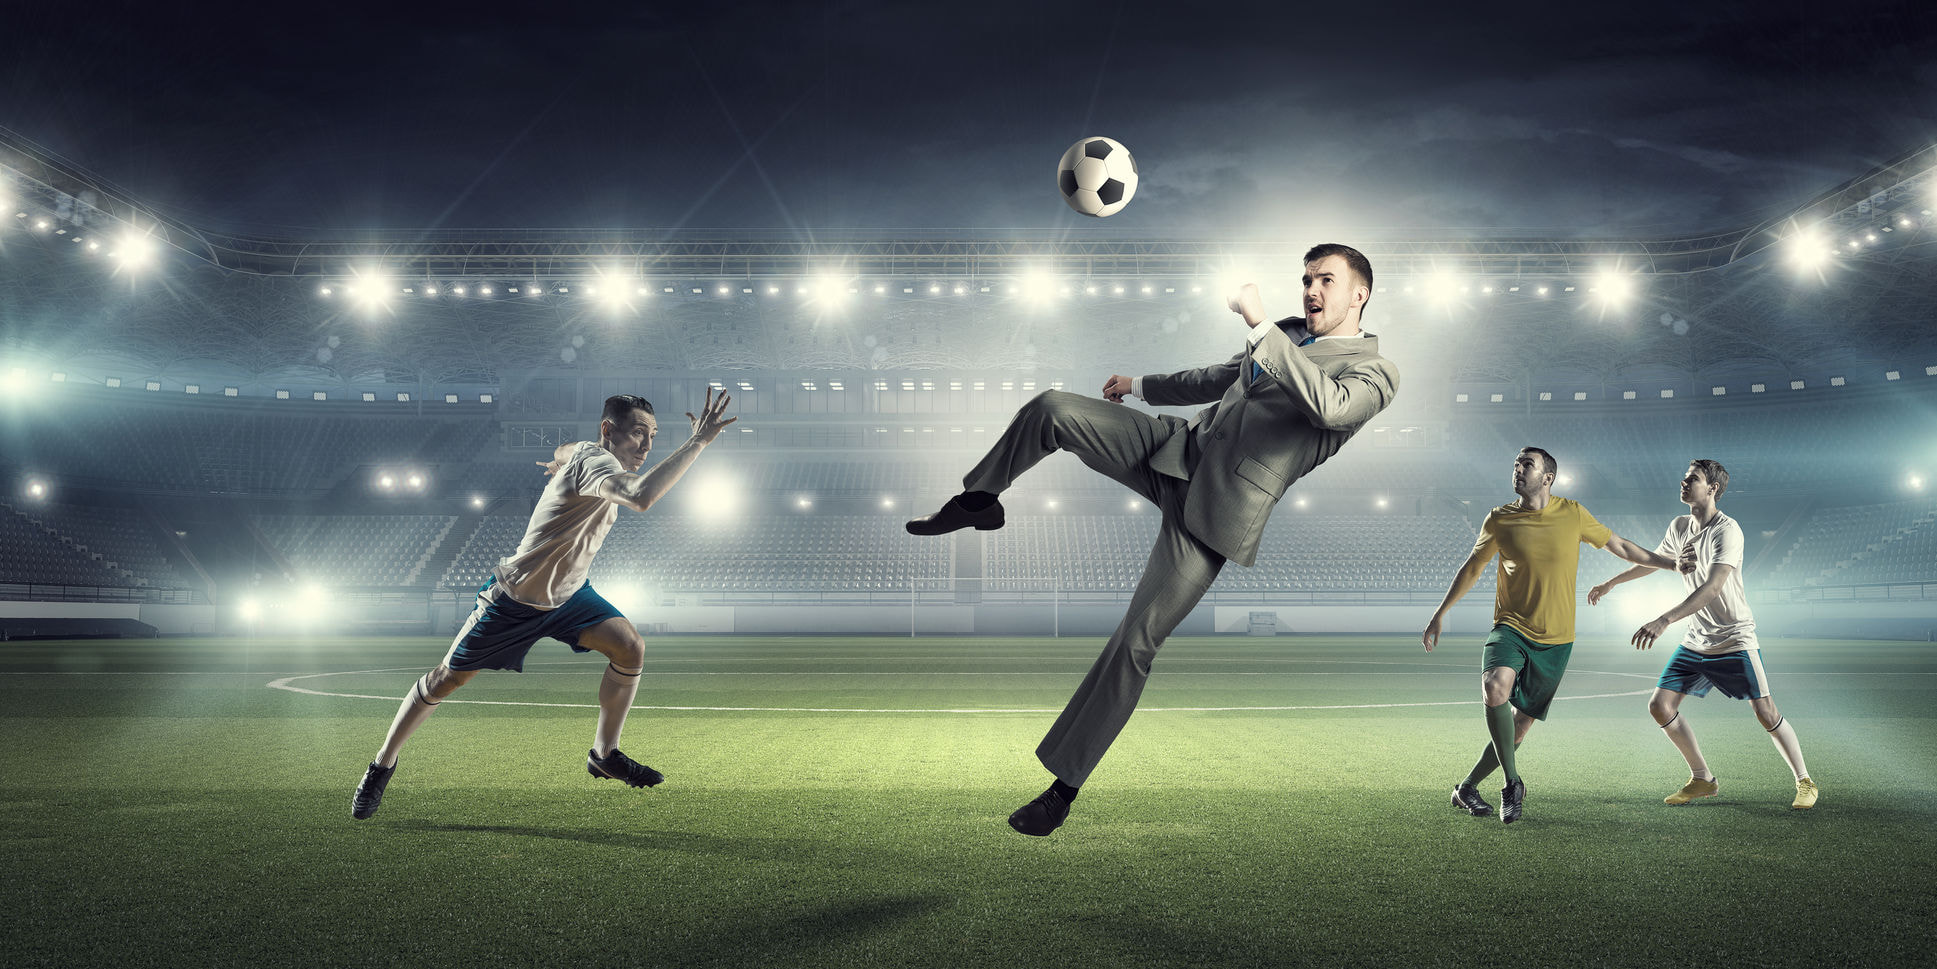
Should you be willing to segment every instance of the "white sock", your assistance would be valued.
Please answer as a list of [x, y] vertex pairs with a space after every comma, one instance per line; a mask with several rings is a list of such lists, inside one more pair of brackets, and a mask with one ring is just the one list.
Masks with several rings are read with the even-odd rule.
[[1660, 727], [1684, 757], [1689, 766], [1691, 777], [1703, 780], [1714, 780], [1713, 775], [1709, 771], [1694, 735], [1685, 718], [1678, 711], [1669, 723]]
[[402, 747], [409, 738], [435, 711], [440, 701], [430, 697], [424, 678], [420, 678], [412, 687], [404, 699], [376, 759], [378, 765], [386, 768], [394, 767]]
[[1795, 732], [1785, 717], [1779, 721], [1777, 726], [1768, 733], [1798, 781], [1809, 776]]
[[640, 670], [623, 671], [609, 663], [601, 681], [599, 692], [600, 713], [598, 719], [593, 750], [598, 757], [608, 756], [618, 745], [626, 717], [636, 695], [640, 677]]

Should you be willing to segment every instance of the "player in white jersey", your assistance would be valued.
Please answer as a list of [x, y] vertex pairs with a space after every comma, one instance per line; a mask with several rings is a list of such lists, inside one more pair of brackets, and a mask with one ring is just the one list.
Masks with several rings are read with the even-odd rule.
[[664, 776], [620, 752], [617, 745], [642, 672], [644, 644], [635, 626], [593, 590], [586, 575], [622, 505], [642, 512], [664, 496], [732, 419], [720, 420], [730, 397], [722, 392], [716, 402], [710, 388], [700, 418], [688, 413], [693, 436], [644, 475], [636, 475], [657, 434], [657, 424], [649, 401], [626, 394], [605, 400], [598, 441], [560, 446], [551, 462], [540, 462], [550, 477], [516, 552], [500, 561], [478, 594], [476, 607], [458, 633], [443, 662], [417, 681], [406, 695], [381, 748], [353, 794], [352, 818], [366, 820], [377, 811], [404, 744], [442, 701], [483, 669], [521, 670], [525, 655], [540, 637], [556, 638], [579, 652], [597, 651], [609, 660], [599, 688], [599, 715], [586, 769], [595, 777], [619, 779], [636, 788], [657, 785]]
[[[1814, 805], [1820, 792], [1809, 775], [1793, 727], [1777, 710], [1764, 672], [1752, 614], [1744, 596], [1741, 575], [1744, 541], [1740, 525], [1717, 509], [1717, 501], [1727, 488], [1728, 473], [1719, 462], [1705, 459], [1693, 461], [1681, 482], [1680, 496], [1691, 512], [1672, 521], [1657, 553], [1677, 558], [1689, 594], [1679, 605], [1638, 629], [1631, 640], [1638, 649], [1649, 649], [1670, 623], [1690, 618], [1686, 634], [1666, 665], [1649, 703], [1650, 714], [1689, 763], [1690, 781], [1664, 801], [1678, 806], [1719, 793], [1718, 781], [1708, 768], [1680, 706], [1687, 695], [1704, 696], [1714, 686], [1733, 699], [1749, 699], [1754, 713], [1793, 772], [1797, 791], [1791, 807], [1804, 810]], [[1638, 565], [1589, 590], [1588, 601], [1594, 605], [1616, 585], [1649, 574], [1651, 567]]]

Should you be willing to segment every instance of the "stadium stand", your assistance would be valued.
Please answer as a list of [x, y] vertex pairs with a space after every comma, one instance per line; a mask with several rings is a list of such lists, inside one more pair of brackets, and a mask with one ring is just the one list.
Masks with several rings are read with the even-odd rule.
[[407, 587], [419, 584], [419, 577], [432, 552], [458, 520], [454, 515], [379, 516], [361, 515], [319, 516], [257, 515], [256, 524], [297, 571], [299, 579], [332, 587]]

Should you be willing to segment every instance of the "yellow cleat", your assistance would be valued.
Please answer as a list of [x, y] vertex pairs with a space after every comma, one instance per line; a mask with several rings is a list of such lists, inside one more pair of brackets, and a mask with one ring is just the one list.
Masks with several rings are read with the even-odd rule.
[[1817, 801], [1819, 794], [1819, 789], [1813, 780], [1807, 777], [1803, 777], [1796, 782], [1796, 795], [1791, 809], [1804, 810], [1812, 808]]
[[1701, 780], [1692, 777], [1687, 783], [1676, 792], [1665, 798], [1664, 802], [1669, 805], [1685, 805], [1698, 798], [1715, 797], [1719, 790], [1719, 779]]

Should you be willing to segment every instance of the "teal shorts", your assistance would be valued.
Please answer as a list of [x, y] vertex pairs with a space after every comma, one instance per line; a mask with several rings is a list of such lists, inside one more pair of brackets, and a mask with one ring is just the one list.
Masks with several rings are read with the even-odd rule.
[[1568, 664], [1573, 643], [1550, 645], [1533, 642], [1511, 626], [1500, 624], [1494, 627], [1484, 645], [1482, 672], [1502, 667], [1514, 670], [1516, 674], [1509, 700], [1513, 707], [1537, 720], [1545, 720]]

